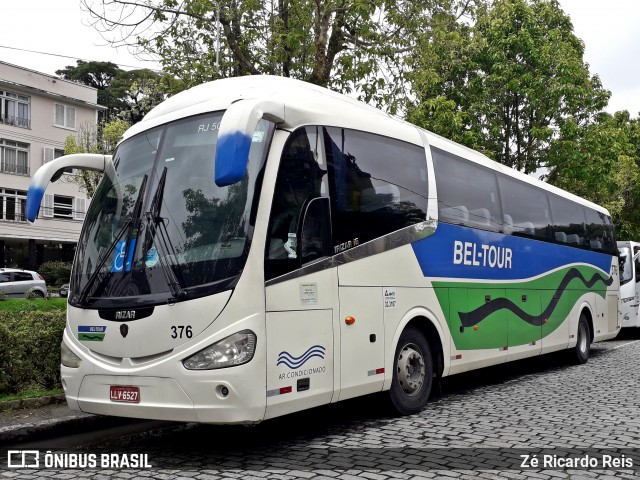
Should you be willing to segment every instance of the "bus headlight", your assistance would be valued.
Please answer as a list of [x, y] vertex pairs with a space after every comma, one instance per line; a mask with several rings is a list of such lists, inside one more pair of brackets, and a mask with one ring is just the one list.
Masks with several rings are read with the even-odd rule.
[[239, 365], [249, 362], [254, 355], [256, 343], [256, 336], [251, 330], [245, 330], [229, 336], [202, 350], [184, 360], [183, 364], [186, 369], [193, 370], [204, 370], [221, 368]]
[[61, 343], [61, 362], [63, 366], [73, 368], [80, 368], [81, 359], [68, 347], [63, 340]]

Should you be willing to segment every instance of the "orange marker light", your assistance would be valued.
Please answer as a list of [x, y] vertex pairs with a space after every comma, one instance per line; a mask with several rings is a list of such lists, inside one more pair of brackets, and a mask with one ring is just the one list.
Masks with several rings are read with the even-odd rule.
[[350, 325], [354, 324], [356, 320], [355, 318], [351, 316], [347, 316], [345, 319], [345, 323], [348, 325]]
[[479, 328], [476, 324], [476, 326], [474, 326], [474, 330], [477, 330], [475, 331], [479, 330]]
[[544, 319], [544, 322], [545, 324], [548, 323], [548, 319]]

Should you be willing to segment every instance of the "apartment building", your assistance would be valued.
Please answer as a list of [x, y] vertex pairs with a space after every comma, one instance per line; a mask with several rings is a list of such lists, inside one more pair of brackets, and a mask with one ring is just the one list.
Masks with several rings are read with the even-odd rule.
[[11, 266], [34, 269], [48, 260], [72, 260], [88, 201], [86, 194], [77, 187], [70, 175], [65, 175], [47, 189], [38, 219], [31, 225], [24, 217], [27, 190], [33, 175], [41, 165], [64, 154], [64, 143], [68, 135], [76, 135], [79, 129], [96, 126], [98, 111], [105, 109], [97, 104], [97, 90], [93, 88], [0, 61], [0, 267]]

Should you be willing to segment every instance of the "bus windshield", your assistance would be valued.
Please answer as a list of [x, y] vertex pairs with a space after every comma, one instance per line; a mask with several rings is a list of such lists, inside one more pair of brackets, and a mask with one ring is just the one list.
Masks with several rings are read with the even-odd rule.
[[258, 175], [263, 165], [274, 124], [261, 120], [253, 137], [247, 172], [243, 181], [221, 188], [214, 182], [214, 163], [218, 131], [223, 112], [216, 112], [180, 120], [148, 130], [126, 140], [120, 144], [95, 193], [83, 227], [73, 268], [69, 301], [71, 305], [98, 308], [121, 308], [125, 305], [148, 306], [212, 294], [232, 288], [244, 266], [250, 244], [252, 228], [250, 217]]
[[633, 277], [633, 261], [630, 248], [624, 247], [619, 249], [620, 254], [619, 256], [622, 262], [620, 266], [621, 272], [620, 283], [625, 284], [629, 282]]

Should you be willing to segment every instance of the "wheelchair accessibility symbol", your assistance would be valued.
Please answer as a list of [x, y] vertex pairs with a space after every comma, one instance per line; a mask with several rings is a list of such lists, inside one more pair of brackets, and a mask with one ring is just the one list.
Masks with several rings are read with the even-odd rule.
[[131, 240], [131, 242], [127, 253], [126, 240], [122, 240], [118, 241], [114, 250], [114, 255], [111, 267], [111, 272], [117, 272], [130, 271], [132, 259], [135, 247], [136, 240], [135, 238]]

